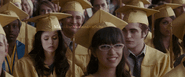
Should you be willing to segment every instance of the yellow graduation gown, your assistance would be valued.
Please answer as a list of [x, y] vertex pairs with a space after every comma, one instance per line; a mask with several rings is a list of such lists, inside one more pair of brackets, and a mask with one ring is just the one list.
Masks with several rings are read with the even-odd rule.
[[172, 70], [165, 75], [163, 76], [166, 77], [184, 77], [185, 75], [185, 68], [183, 64], [183, 61], [185, 61], [185, 58], [183, 58], [182, 62], [180, 63], [182, 64], [180, 64]]
[[[38, 77], [38, 75], [35, 69], [33, 62], [34, 62], [31, 58], [30, 56], [25, 56], [27, 57], [24, 57], [18, 60], [15, 64], [13, 74], [14, 77]], [[80, 67], [76, 66], [75, 69], [75, 73], [76, 77], [80, 77], [84, 74], [83, 73]], [[71, 68], [72, 64], [71, 61], [69, 61], [70, 67], [67, 73], [66, 72], [66, 77], [72, 77], [72, 66]], [[55, 71], [56, 70], [53, 70], [53, 74], [51, 74], [47, 77], [57, 77]]]
[[84, 77], [94, 77], [91, 73], [90, 75]]
[[151, 46], [149, 47], [154, 47], [153, 43], [152, 34], [151, 32], [148, 32], [148, 34], [144, 41], [146, 45]]
[[26, 22], [22, 22], [22, 23], [19, 34], [17, 38], [17, 40], [24, 44], [25, 44], [25, 26], [27, 25], [27, 34], [28, 32], [27, 36], [28, 34], [28, 39], [26, 41], [28, 41], [28, 51], [25, 51], [26, 55], [27, 54], [31, 51], [33, 44], [32, 46], [34, 38], [36, 32], [36, 28], [30, 25], [25, 23]]
[[170, 60], [169, 56], [153, 48], [146, 45], [146, 51], [145, 55], [141, 64], [141, 77], [162, 77], [168, 72], [171, 70], [170, 65]]
[[[86, 72], [86, 68], [90, 60], [90, 54], [88, 53], [88, 49], [78, 44], [75, 50], [75, 64], [80, 67], [83, 71], [84, 72]], [[69, 47], [67, 47], [67, 50], [66, 55], [68, 60], [72, 61], [72, 54], [73, 54]]]
[[16, 51], [17, 53], [16, 49], [16, 46], [15, 46], [12, 54], [10, 58], [10, 55], [8, 53], [5, 59], [5, 66], [6, 72], [8, 72], [12, 74], [15, 62], [19, 59], [18, 58]]

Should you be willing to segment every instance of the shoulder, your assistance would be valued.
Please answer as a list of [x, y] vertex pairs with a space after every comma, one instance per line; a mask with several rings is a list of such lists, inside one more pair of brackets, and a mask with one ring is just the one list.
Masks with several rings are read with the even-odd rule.
[[18, 65], [23, 66], [21, 65], [28, 66], [33, 66], [34, 60], [30, 57], [32, 56], [27, 55], [29, 56], [26, 56], [18, 60], [15, 65]]
[[166, 77], [181, 77], [185, 76], [185, 72], [184, 74], [185, 70], [185, 68], [182, 63], [176, 67], [165, 75], [163, 76]]

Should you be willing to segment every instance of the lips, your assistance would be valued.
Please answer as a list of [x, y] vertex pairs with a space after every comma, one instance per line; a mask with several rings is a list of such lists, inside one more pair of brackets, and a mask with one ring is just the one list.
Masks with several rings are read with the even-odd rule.
[[54, 49], [54, 46], [50, 46], [47, 48], [51, 49]]
[[134, 41], [126, 41], [126, 43], [132, 43]]
[[116, 61], [118, 57], [108, 57], [107, 60], [111, 62], [115, 62]]

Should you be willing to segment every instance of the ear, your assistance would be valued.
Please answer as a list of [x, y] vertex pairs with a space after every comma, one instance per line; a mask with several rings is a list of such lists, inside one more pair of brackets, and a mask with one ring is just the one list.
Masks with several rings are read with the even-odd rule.
[[142, 36], [145, 38], [147, 37], [148, 33], [148, 29], [145, 29], [147, 30], [143, 32]]

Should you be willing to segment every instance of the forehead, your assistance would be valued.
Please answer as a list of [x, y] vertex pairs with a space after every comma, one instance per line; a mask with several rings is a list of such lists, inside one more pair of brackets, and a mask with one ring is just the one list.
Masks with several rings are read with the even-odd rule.
[[14, 21], [8, 24], [9, 25], [13, 24], [18, 26], [19, 24], [18, 25], [19, 21], [18, 20], [14, 20]]
[[94, 0], [93, 4], [94, 2], [94, 5], [101, 4], [105, 3], [106, 5], [106, 0]]
[[50, 36], [57, 35], [58, 34], [57, 31], [46, 31], [42, 33], [41, 37]]
[[140, 25], [139, 23], [128, 23], [128, 24], [124, 29], [128, 30], [132, 29], [141, 30]]
[[78, 16], [82, 16], [83, 14], [81, 12], [77, 11], [66, 11], [65, 13], [71, 14], [73, 17]]

